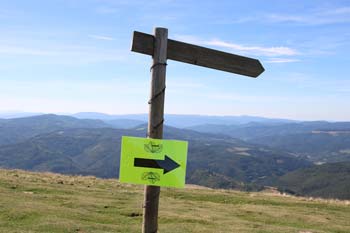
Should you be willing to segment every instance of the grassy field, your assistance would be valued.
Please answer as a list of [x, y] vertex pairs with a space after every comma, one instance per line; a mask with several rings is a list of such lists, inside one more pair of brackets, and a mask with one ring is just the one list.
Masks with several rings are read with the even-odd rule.
[[[48, 173], [36, 173], [13, 170], [0, 170], [0, 232], [10, 233], [15, 232], [111, 232], [140, 232], [142, 219], [143, 186], [121, 184], [116, 180], [105, 180], [92, 177], [66, 176]], [[159, 227], [159, 233], [196, 232], [207, 233], [232, 232], [244, 233], [248, 232], [271, 233], [316, 233], [327, 232], [350, 233], [350, 201], [331, 201], [283, 196], [272, 193], [249, 193], [209, 189], [193, 186], [189, 186], [184, 189], [177, 189], [163, 188], [161, 192]]]

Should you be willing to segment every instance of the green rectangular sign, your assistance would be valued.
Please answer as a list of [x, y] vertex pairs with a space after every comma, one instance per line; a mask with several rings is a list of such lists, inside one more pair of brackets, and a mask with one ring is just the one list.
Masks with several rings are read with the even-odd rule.
[[153, 139], [149, 138], [129, 137], [123, 136], [122, 139], [121, 151], [120, 170], [119, 178], [120, 182], [151, 185], [157, 186], [176, 187], [182, 188], [185, 184], [187, 153], [188, 143], [185, 141], [171, 140]]

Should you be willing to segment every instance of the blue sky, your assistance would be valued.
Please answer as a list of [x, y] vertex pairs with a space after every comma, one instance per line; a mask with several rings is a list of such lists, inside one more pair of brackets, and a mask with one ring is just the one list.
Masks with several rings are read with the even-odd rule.
[[151, 57], [130, 51], [133, 30], [151, 33], [156, 26], [168, 28], [170, 38], [259, 59], [267, 70], [256, 79], [171, 61], [167, 67], [166, 113], [218, 115], [251, 115], [308, 120], [350, 120], [350, 82], [348, 69], [350, 64], [350, 1], [325, 0], [291, 1], [286, 0], [204, 1], [158, 0], [149, 1], [105, 0], [60, 0], [40, 1], [0, 0], [0, 112], [13, 111], [68, 113], [91, 111], [115, 114], [144, 113], [148, 111], [147, 102], [149, 91]]

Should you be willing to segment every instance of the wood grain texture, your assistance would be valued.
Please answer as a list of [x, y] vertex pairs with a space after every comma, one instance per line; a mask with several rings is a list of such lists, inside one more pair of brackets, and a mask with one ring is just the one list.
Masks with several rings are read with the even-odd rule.
[[[168, 39], [167, 58], [173, 60], [200, 66], [224, 71], [252, 77], [257, 77], [265, 70], [259, 60], [215, 50], [174, 40]], [[154, 36], [140, 32], [134, 31], [133, 36], [132, 51], [153, 56], [154, 52]]]
[[[164, 102], [165, 92], [166, 70], [165, 64], [167, 59], [168, 30], [164, 28], [155, 28], [155, 36], [151, 38], [153, 62], [151, 77], [151, 81], [149, 109], [148, 132], [148, 137], [153, 138], [162, 139], [163, 135]], [[142, 233], [156, 233], [158, 229], [158, 212], [159, 204], [160, 186], [152, 186], [146, 185], [144, 191], [144, 203], [143, 218]]]

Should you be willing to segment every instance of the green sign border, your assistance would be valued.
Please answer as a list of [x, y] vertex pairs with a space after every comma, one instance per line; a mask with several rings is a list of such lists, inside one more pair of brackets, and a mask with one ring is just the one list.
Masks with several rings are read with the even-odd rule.
[[[188, 141], [171, 140], [155, 139], [135, 137], [123, 136], [121, 144], [121, 154], [119, 178], [120, 182], [126, 183], [141, 184], [159, 186], [183, 188], [185, 185], [186, 170], [188, 143]], [[164, 174], [164, 169], [160, 168], [144, 167], [134, 167], [135, 158], [147, 160], [164, 160], [166, 155], [180, 166]]]

